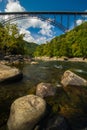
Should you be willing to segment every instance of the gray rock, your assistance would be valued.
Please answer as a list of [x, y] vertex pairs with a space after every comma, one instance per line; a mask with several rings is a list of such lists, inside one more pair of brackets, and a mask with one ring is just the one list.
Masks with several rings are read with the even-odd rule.
[[77, 75], [69, 70], [65, 71], [62, 77], [61, 83], [64, 87], [69, 86], [87, 86], [87, 80], [86, 80], [83, 78]]
[[72, 130], [72, 129], [68, 121], [65, 117], [62, 116], [57, 114], [53, 114], [53, 115], [48, 116], [41, 125], [38, 129], [35, 130]]
[[56, 88], [53, 87], [52, 84], [49, 83], [45, 83], [41, 82], [43, 83], [38, 84], [36, 90], [36, 95], [37, 95], [43, 98], [49, 96], [54, 96], [56, 92]]
[[[58, 115], [52, 115], [54, 116], [50, 117], [50, 119], [49, 119], [45, 130], [71, 130], [71, 128], [67, 120], [67, 119], [62, 116]], [[43, 130], [44, 130], [44, 129], [43, 128]]]
[[23, 97], [22, 97], [14, 101], [11, 107], [10, 116], [8, 121], [7, 124], [9, 130], [32, 130], [35, 125], [40, 119], [44, 114], [46, 109], [46, 104], [45, 100], [44, 100], [41, 98], [37, 96], [33, 95], [28, 95]]
[[18, 79], [22, 78], [23, 75], [22, 74], [19, 70], [20, 69], [14, 68], [16, 67], [13, 68], [9, 66], [1, 64], [0, 65], [0, 83], [5, 82], [6, 82]]

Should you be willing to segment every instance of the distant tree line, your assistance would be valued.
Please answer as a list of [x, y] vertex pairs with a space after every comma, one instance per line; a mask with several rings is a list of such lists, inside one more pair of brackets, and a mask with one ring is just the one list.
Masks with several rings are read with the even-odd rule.
[[56, 37], [46, 44], [42, 44], [38, 46], [34, 54], [36, 56], [44, 56], [55, 57], [53, 56], [59, 57], [63, 56], [72, 57], [87, 57], [87, 22], [86, 22], [82, 24], [81, 25], [76, 27], [72, 30], [60, 36], [58, 36]]

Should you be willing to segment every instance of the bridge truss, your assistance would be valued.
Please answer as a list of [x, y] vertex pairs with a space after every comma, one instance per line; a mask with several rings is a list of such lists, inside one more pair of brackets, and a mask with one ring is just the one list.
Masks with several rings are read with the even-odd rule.
[[0, 12], [0, 21], [4, 26], [5, 24], [10, 22], [11, 23], [15, 21], [29, 18], [34, 18], [42, 20], [50, 23], [55, 26], [56, 26], [61, 30], [64, 32], [68, 31], [70, 29], [71, 25], [71, 22], [75, 28], [76, 24], [77, 26], [77, 20], [81, 20], [82, 22], [86, 21], [87, 17], [87, 12]]

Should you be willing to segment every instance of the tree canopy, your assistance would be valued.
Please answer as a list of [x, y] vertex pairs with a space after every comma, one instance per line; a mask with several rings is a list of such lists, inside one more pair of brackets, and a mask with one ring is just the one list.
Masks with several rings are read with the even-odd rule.
[[87, 57], [87, 22], [84, 23], [74, 28], [73, 30], [69, 31], [66, 33], [60, 36], [56, 36], [56, 37], [46, 44], [39, 45], [36, 50], [34, 54], [36, 56], [47, 56], [51, 57], [55, 56], [59, 57], [63, 56], [72, 57]]
[[32, 43], [24, 41], [23, 39], [25, 35], [26, 34], [21, 34], [20, 35], [19, 30], [16, 24], [11, 24], [9, 23], [4, 26], [0, 23], [0, 53], [5, 54], [3, 55], [14, 54], [14, 55], [17, 54], [26, 55], [33, 56], [33, 54], [37, 46], [37, 44]]
[[3, 27], [0, 23], [0, 52], [6, 54], [24, 54], [24, 44], [23, 40], [24, 34], [20, 34], [18, 29], [17, 26], [18, 25], [12, 24], [8, 24], [4, 26]]

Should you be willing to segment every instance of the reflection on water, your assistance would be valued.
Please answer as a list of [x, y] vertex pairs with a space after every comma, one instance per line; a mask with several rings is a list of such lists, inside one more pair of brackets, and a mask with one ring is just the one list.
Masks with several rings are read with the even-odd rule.
[[[57, 94], [52, 100], [54, 100], [54, 104], [58, 104], [61, 109], [60, 113], [64, 114], [66, 116], [71, 119], [71, 125], [72, 123], [73, 125], [72, 120], [78, 119], [73, 117], [76, 116], [72, 113], [78, 113], [77, 115], [77, 117], [80, 112], [82, 117], [82, 114], [83, 116], [85, 111], [85, 113], [87, 112], [86, 109], [87, 108], [86, 104], [87, 92], [85, 87], [85, 89], [79, 88], [69, 88], [66, 90], [61, 89], [60, 81], [63, 74], [65, 70], [69, 69], [81, 76], [87, 79], [87, 63], [79, 63], [77, 62], [75, 63], [59, 61], [41, 62], [40, 60], [39, 64], [25, 64], [22, 69], [23, 71], [24, 76], [22, 81], [16, 83], [5, 85], [1, 85], [0, 88], [0, 126], [1, 124], [3, 127], [3, 122], [6, 122], [9, 114], [9, 109], [11, 104], [16, 98], [29, 94], [29, 91], [30, 89], [35, 87], [38, 83], [43, 82], [49, 82], [58, 87], [58, 92]], [[80, 130], [80, 128], [79, 128], [81, 124], [77, 123], [80, 125], [73, 124], [76, 125], [74, 129]], [[77, 118], [80, 120], [84, 122], [85, 124], [85, 121], [83, 121], [82, 118]], [[51, 97], [49, 101], [52, 104]], [[5, 129], [7, 128], [1, 128], [0, 130]], [[83, 119], [86, 118], [87, 118], [87, 116], [86, 115]], [[83, 111], [80, 111], [84, 109], [84, 113]], [[72, 114], [72, 118], [70, 117]], [[73, 92], [74, 90], [74, 94]], [[77, 122], [79, 122], [78, 120]], [[80, 109], [77, 109], [78, 108]], [[85, 120], [87, 121], [86, 119]]]

